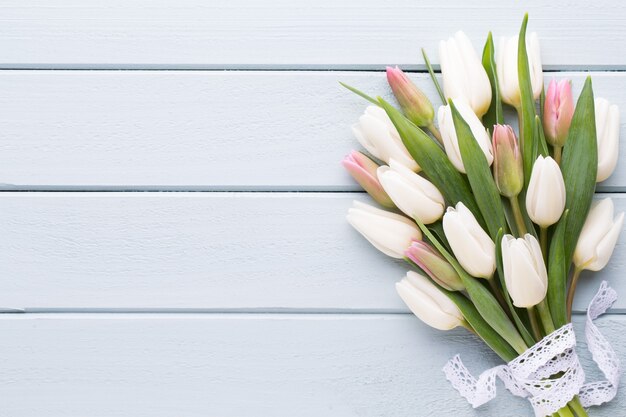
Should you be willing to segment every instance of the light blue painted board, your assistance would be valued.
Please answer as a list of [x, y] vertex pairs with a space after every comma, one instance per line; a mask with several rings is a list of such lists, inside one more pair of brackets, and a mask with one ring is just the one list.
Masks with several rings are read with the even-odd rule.
[[[384, 73], [357, 72], [91, 71], [1, 71], [0, 79], [0, 182], [4, 189], [74, 189], [281, 190], [356, 191], [358, 187], [338, 162], [352, 149], [360, 147], [350, 130], [368, 103], [339, 86], [340, 79], [374, 95], [379, 94], [391, 99]], [[593, 72], [595, 92], [626, 109], [626, 73]], [[616, 174], [599, 187], [606, 191], [624, 190], [626, 186], [626, 154], [623, 150]], [[432, 84], [426, 74], [410, 75], [439, 106]], [[582, 86], [585, 74], [568, 72], [557, 76], [573, 79], [576, 95]], [[626, 137], [626, 117], [622, 117], [622, 138]], [[557, 74], [546, 74], [547, 82]]]
[[[365, 194], [328, 193], [20, 193], [0, 193], [1, 220], [0, 225], [0, 308], [26, 309], [32, 311], [57, 309], [177, 309], [281, 311], [349, 311], [402, 312], [407, 311], [395, 292], [394, 285], [407, 271], [407, 266], [378, 252], [347, 223], [345, 215], [353, 199], [368, 200]], [[619, 311], [626, 311], [626, 282], [623, 278], [626, 238], [623, 233], [610, 264], [600, 273], [582, 278], [575, 308], [583, 310], [603, 278], [609, 280], [622, 296], [616, 306]], [[615, 194], [616, 210], [626, 210], [626, 195]]]
[[[476, 339], [464, 331], [442, 333], [428, 328], [411, 315], [119, 315], [33, 314], [0, 316], [0, 331], [5, 341], [0, 346], [0, 415], [15, 417], [66, 417], [70, 416], [125, 417], [218, 416], [222, 417], [293, 416], [407, 416], [528, 416], [532, 414], [525, 400], [512, 397], [500, 384], [498, 398], [492, 403], [474, 410], [456, 393], [444, 378], [441, 368], [450, 357], [459, 352], [472, 372], [477, 373], [501, 362]], [[626, 316], [611, 316], [600, 320], [600, 327], [622, 358], [626, 356]], [[623, 384], [619, 392], [621, 400], [591, 411], [594, 417], [621, 415], [626, 390]], [[589, 357], [581, 340], [580, 349], [584, 362], [589, 365]], [[599, 377], [592, 366], [587, 366], [590, 379]]]
[[5, 67], [205, 68], [380, 68], [386, 64], [410, 64], [421, 67], [420, 47], [427, 47], [436, 63], [437, 42], [462, 29], [470, 35], [476, 49], [481, 49], [489, 29], [497, 36], [511, 36], [518, 32], [524, 12], [529, 12], [531, 17], [529, 29], [541, 33], [544, 63], [549, 68], [625, 68], [626, 59], [622, 53], [626, 29], [626, 14], [623, 2], [607, 1], [588, 5], [565, 0], [520, 2], [509, 0], [496, 2], [484, 0], [471, 2], [456, 0], [444, 2], [403, 0], [390, 3], [373, 0], [351, 0], [339, 2], [331, 0], [275, 0], [260, 3], [249, 0], [233, 0], [226, 3], [207, 2], [202, 0], [142, 0], [130, 2], [119, 0], [7, 0], [0, 7], [0, 48], [3, 52], [0, 62]]

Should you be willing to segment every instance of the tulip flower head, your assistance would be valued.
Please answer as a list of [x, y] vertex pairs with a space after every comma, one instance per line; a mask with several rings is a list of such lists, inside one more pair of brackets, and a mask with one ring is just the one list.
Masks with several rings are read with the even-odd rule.
[[386, 72], [388, 82], [394, 94], [406, 116], [410, 120], [418, 126], [427, 127], [432, 125], [434, 117], [434, 109], [428, 97], [412, 83], [405, 73], [396, 66], [395, 68], [387, 67]]
[[566, 196], [565, 186], [562, 174], [558, 164], [550, 157], [544, 157], [540, 155], [534, 163], [530, 179], [526, 196], [526, 206], [528, 214], [532, 221], [542, 227], [547, 227], [557, 222], [561, 216], [565, 208]]
[[[504, 37], [500, 39], [499, 47], [496, 51], [496, 68], [499, 87], [502, 99], [504, 102], [519, 109], [521, 103], [518, 73], [518, 36], [513, 36], [508, 38]], [[534, 99], [538, 99], [541, 93], [543, 86], [543, 76], [538, 35], [533, 32], [527, 37], [526, 42], [531, 83]]]
[[610, 177], [616, 167], [619, 150], [619, 133], [620, 125], [619, 110], [617, 105], [611, 105], [606, 99], [598, 98], [595, 101], [595, 114], [598, 154], [598, 163], [597, 182], [603, 181]]
[[358, 201], [353, 201], [353, 207], [348, 210], [347, 221], [375, 247], [382, 252], [391, 257], [399, 259], [404, 258], [404, 253], [414, 240], [419, 240], [422, 236], [421, 232], [415, 223], [403, 216], [382, 210]]
[[421, 320], [428, 325], [439, 330], [450, 330], [456, 327], [464, 325], [465, 321], [463, 315], [459, 309], [450, 299], [425, 277], [413, 271], [409, 271], [406, 276], [396, 284], [396, 290], [402, 299], [412, 312]]
[[[439, 126], [445, 150], [448, 157], [452, 163], [460, 172], [465, 173], [465, 168], [463, 163], [450, 105], [440, 106], [438, 110], [438, 118]], [[475, 139], [479, 145], [485, 156], [489, 165], [492, 165], [493, 159], [491, 141], [487, 132], [479, 118], [475, 115], [470, 107], [462, 101], [455, 101], [454, 103], [460, 115], [469, 126]]]
[[619, 213], [614, 219], [614, 207], [613, 202], [609, 197], [598, 202], [594, 202], [582, 229], [574, 252], [573, 260], [577, 268], [594, 271], [598, 271], [604, 268], [607, 264], [612, 254], [623, 226], [624, 217], [624, 213]]
[[504, 274], [507, 290], [510, 295], [515, 306], [521, 308], [527, 308], [532, 307], [538, 304], [545, 298], [547, 291], [547, 272], [540, 246], [536, 238], [529, 234], [527, 234], [522, 238], [515, 239], [512, 235], [504, 235], [501, 245]]
[[458, 202], [455, 208], [449, 206], [443, 218], [443, 227], [445, 235], [455, 256], [463, 268], [471, 275], [475, 277], [490, 279], [493, 275], [496, 268], [496, 260], [495, 245], [489, 236], [481, 227], [470, 210], [462, 203], [462, 202]]
[[507, 125], [495, 125], [493, 133], [493, 150], [494, 158], [493, 169], [494, 177], [498, 190], [503, 196], [511, 198], [517, 196], [521, 191], [524, 185], [523, 162], [517, 138], [512, 128]]
[[475, 115], [480, 119], [487, 111], [491, 103], [491, 86], [486, 72], [468, 37], [461, 30], [446, 41], [440, 41], [439, 48], [440, 65], [443, 79], [444, 94], [447, 100], [463, 101], [467, 103]]
[[551, 81], [548, 87], [545, 98], [543, 120], [543, 124], [545, 135], [547, 142], [554, 146], [562, 147], [566, 141], [574, 111], [574, 104], [571, 87], [571, 81], [563, 79], [557, 83], [554, 79]]
[[383, 206], [390, 208], [396, 207], [393, 202], [384, 190], [377, 177], [377, 170], [380, 166], [362, 153], [357, 151], [353, 151], [342, 160], [342, 165], [367, 193], [377, 202]]
[[430, 245], [422, 241], [414, 241], [405, 253], [408, 258], [429, 275], [431, 279], [444, 288], [453, 291], [459, 291], [465, 288], [459, 275], [449, 262], [444, 258]]
[[390, 166], [383, 166], [379, 167], [377, 173], [379, 181], [386, 192], [398, 208], [411, 218], [418, 218], [423, 224], [429, 224], [434, 222], [442, 217], [445, 205], [444, 198], [437, 188], [430, 182], [393, 159], [390, 159]]
[[377, 106], [368, 106], [363, 115], [359, 118], [359, 122], [352, 126], [352, 131], [357, 139], [365, 148], [370, 154], [386, 163], [392, 158], [414, 171], [419, 170], [419, 166], [412, 158], [405, 147], [395, 127], [384, 110]]

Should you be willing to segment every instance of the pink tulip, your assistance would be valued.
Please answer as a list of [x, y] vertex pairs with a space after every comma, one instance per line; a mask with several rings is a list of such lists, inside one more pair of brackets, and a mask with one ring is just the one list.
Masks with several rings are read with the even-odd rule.
[[430, 101], [426, 95], [416, 87], [414, 83], [409, 79], [405, 73], [396, 66], [395, 68], [389, 67], [386, 68], [387, 79], [397, 100], [408, 119], [418, 126], [425, 127], [432, 126], [434, 118], [434, 110]]
[[454, 291], [459, 291], [465, 289], [460, 277], [450, 263], [444, 258], [432, 247], [427, 243], [416, 239], [406, 251], [405, 255], [429, 276], [435, 282], [446, 289]]
[[521, 191], [524, 184], [524, 180], [522, 158], [517, 139], [513, 130], [510, 125], [494, 125], [493, 136], [493, 150], [494, 156], [493, 171], [494, 177], [497, 187], [502, 195], [510, 198], [518, 195]]
[[543, 121], [546, 139], [551, 145], [562, 147], [566, 141], [574, 110], [574, 105], [570, 80], [559, 80], [558, 84], [554, 79], [550, 82], [545, 99]]
[[342, 160], [342, 165], [367, 193], [377, 202], [385, 207], [394, 208], [394, 204], [383, 188], [377, 177], [377, 170], [380, 166], [362, 153], [357, 151], [353, 151]]

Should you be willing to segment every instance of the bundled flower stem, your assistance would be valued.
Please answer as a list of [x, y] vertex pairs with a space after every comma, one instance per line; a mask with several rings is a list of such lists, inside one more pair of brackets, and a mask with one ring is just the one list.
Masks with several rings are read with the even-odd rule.
[[[411, 310], [426, 323], [443, 331], [462, 326], [481, 338], [502, 359], [509, 362], [570, 321], [577, 282], [583, 270], [599, 271], [607, 265], [623, 225], [624, 213], [614, 216], [612, 201], [608, 198], [591, 206], [596, 182], [608, 178], [616, 166], [618, 145], [619, 115], [617, 107], [598, 97], [595, 101], [589, 76], [575, 104], [569, 80], [551, 81], [544, 98], [538, 35], [533, 33], [526, 37], [527, 15], [518, 36], [502, 39], [496, 49], [490, 32], [480, 59], [462, 31], [438, 45], [444, 89], [439, 86], [424, 50], [424, 58], [444, 105], [435, 112], [428, 97], [398, 68], [387, 67], [387, 78], [401, 110], [381, 98], [373, 98], [355, 88], [341, 84], [372, 103], [352, 130], [369, 153], [384, 165], [380, 166], [363, 154], [354, 152], [344, 160], [344, 166], [377, 202], [396, 211], [391, 213], [357, 202], [347, 220], [377, 248], [391, 257], [405, 258], [413, 270], [396, 286], [400, 295]], [[554, 416], [588, 416], [577, 396]], [[502, 102], [513, 107], [518, 112], [520, 135], [505, 123]], [[541, 95], [541, 113], [536, 115], [536, 104]]]

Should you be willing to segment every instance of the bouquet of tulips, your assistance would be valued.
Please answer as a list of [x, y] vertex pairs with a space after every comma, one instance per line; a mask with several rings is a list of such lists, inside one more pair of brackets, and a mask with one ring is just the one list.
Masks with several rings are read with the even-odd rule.
[[[431, 102], [399, 68], [387, 68], [387, 79], [401, 109], [380, 98], [373, 98], [351, 86], [342, 85], [372, 103], [351, 129], [370, 156], [355, 150], [342, 161], [345, 168], [383, 209], [355, 201], [347, 216], [349, 223], [386, 256], [406, 260], [412, 270], [395, 286], [400, 296], [415, 315], [434, 328], [447, 331], [460, 325], [479, 337], [509, 365], [493, 369], [476, 381], [457, 358], [447, 364], [446, 375], [465, 398], [476, 407], [495, 396], [494, 375], [499, 376], [514, 394], [529, 398], [537, 416], [588, 416], [585, 407], [610, 400], [615, 394], [620, 364], [610, 346], [591, 322], [612, 304], [615, 297], [605, 283], [589, 311], [588, 329], [606, 360], [599, 365], [608, 379], [588, 388], [576, 356], [570, 314], [578, 280], [582, 270], [599, 271], [607, 265], [622, 227], [624, 214], [615, 215], [612, 199], [592, 202], [596, 183], [608, 179], [617, 164], [619, 119], [617, 106], [594, 96], [589, 76], [575, 104], [569, 80], [551, 81], [545, 92], [537, 34], [526, 35], [527, 15], [518, 36], [502, 39], [496, 49], [490, 32], [480, 58], [462, 31], [438, 45], [443, 85], [442, 90], [425, 53], [424, 59], [443, 104], [437, 111], [437, 128]], [[505, 105], [511, 106], [518, 115], [519, 134], [505, 122]], [[599, 384], [609, 392], [598, 394]]]

